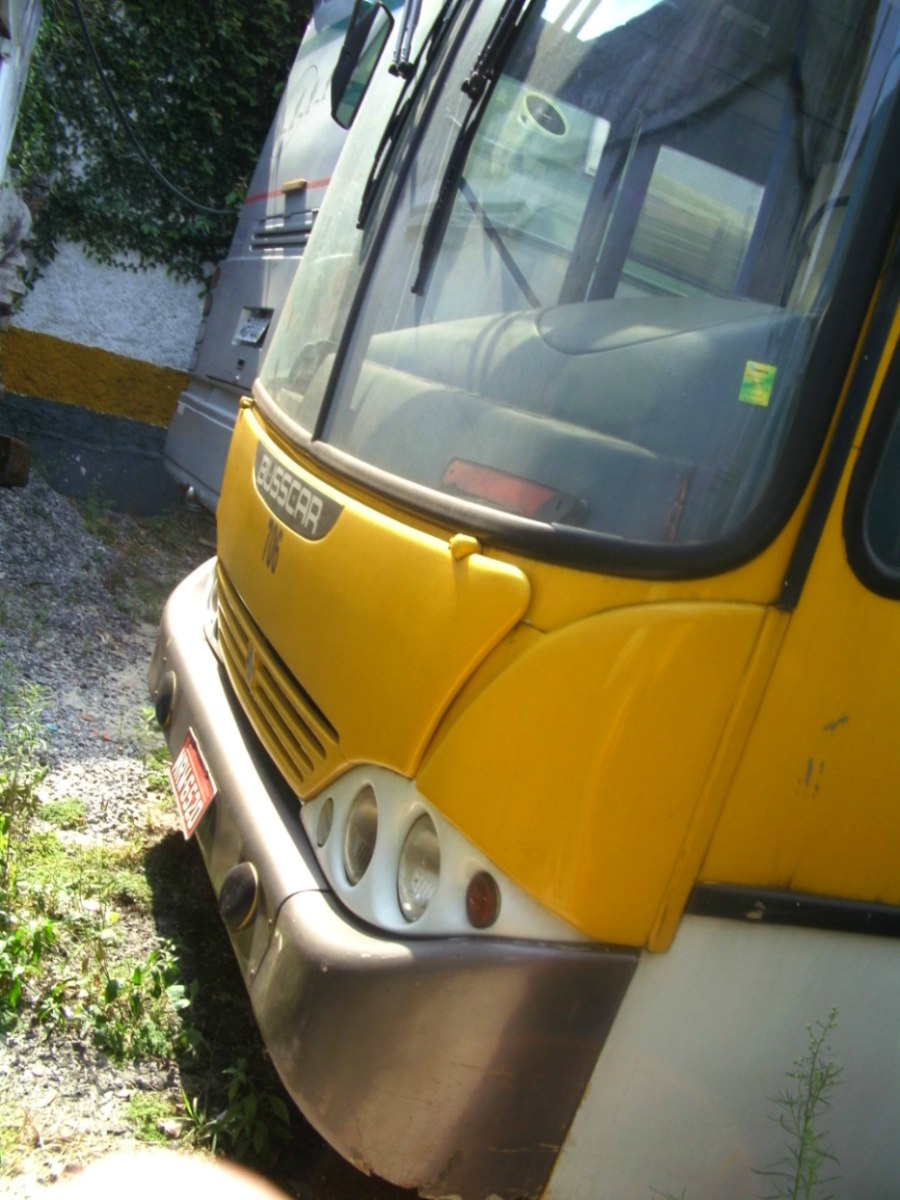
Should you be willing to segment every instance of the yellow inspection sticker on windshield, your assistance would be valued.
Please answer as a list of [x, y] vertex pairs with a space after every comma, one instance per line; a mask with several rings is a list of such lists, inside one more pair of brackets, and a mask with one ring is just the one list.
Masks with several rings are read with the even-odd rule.
[[769, 364], [752, 361], [747, 361], [739, 394], [739, 401], [759, 407], [768, 407], [771, 399], [777, 367]]

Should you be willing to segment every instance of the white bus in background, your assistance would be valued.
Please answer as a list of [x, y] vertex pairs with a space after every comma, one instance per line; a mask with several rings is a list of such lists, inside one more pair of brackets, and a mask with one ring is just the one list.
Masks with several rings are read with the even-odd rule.
[[41, 17], [41, 0], [0, 0], [0, 186], [6, 181], [7, 158], [15, 129], [20, 104]]
[[354, 0], [316, 0], [280, 103], [256, 166], [226, 260], [216, 269], [204, 305], [190, 366], [190, 380], [179, 398], [169, 429], [165, 449], [166, 467], [188, 496], [215, 510], [239, 398], [250, 391], [274, 323], [307, 242], [346, 134], [330, 115], [330, 82], [354, 8]]

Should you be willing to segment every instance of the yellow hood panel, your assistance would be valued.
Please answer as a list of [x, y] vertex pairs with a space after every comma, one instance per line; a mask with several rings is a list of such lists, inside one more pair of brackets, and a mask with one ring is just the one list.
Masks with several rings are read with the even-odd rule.
[[340, 754], [304, 783], [303, 795], [311, 794], [348, 761], [374, 762], [412, 776], [438, 722], [464, 681], [523, 616], [531, 594], [528, 580], [518, 568], [475, 553], [452, 553], [448, 540], [416, 531], [322, 483], [274, 445], [251, 408], [241, 407], [233, 439], [218, 511], [219, 565], [285, 668], [336, 731]]

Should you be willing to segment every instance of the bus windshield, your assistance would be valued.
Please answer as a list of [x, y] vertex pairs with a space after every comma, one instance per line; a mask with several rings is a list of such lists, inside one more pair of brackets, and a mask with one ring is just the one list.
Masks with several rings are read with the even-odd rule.
[[391, 488], [391, 480], [412, 488], [425, 511], [483, 513], [491, 529], [552, 527], [556, 537], [677, 548], [712, 545], [741, 536], [777, 485], [798, 475], [798, 447], [823, 437], [838, 383], [810, 377], [835, 317], [831, 301], [852, 274], [852, 242], [872, 195], [886, 95], [894, 88], [900, 19], [894, 3], [858, 0], [524, 0], [511, 37], [462, 39], [441, 98], [405, 134], [420, 141], [397, 188], [379, 198], [379, 235], [368, 240], [348, 226], [354, 280], [376, 256], [351, 327], [344, 304], [316, 313], [313, 288], [296, 289], [264, 368], [261, 393], [287, 421]]

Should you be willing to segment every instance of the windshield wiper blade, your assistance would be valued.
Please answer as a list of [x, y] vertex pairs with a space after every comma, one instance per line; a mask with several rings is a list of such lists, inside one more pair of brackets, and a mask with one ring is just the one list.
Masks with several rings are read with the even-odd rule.
[[533, 0], [507, 0], [471, 72], [461, 84], [461, 91], [470, 98], [470, 105], [463, 119], [438, 189], [438, 193], [424, 232], [418, 268], [412, 291], [415, 295], [424, 295], [433, 265], [446, 232], [453, 197], [462, 180], [462, 172], [471, 144], [495, 82], [506, 59], [521, 21]]
[[357, 220], [357, 228], [365, 229], [400, 130], [403, 126], [415, 93], [410, 91], [410, 85], [418, 74], [419, 64], [423, 57], [426, 66], [430, 63], [447, 29], [451, 27], [458, 11], [470, 0], [450, 0], [442, 6], [426, 37], [414, 62], [409, 59], [412, 39], [421, 11], [421, 0], [410, 0], [410, 9], [415, 8], [414, 19], [411, 11], [407, 38], [407, 23], [405, 14], [394, 55], [394, 60], [389, 70], [404, 79], [404, 83], [381, 137], [364, 188]]
[[507, 54], [514, 34], [522, 17], [532, 0], [507, 0], [494, 27], [471, 72], [462, 85], [462, 91], [474, 100], [479, 100], [488, 83], [494, 81]]

